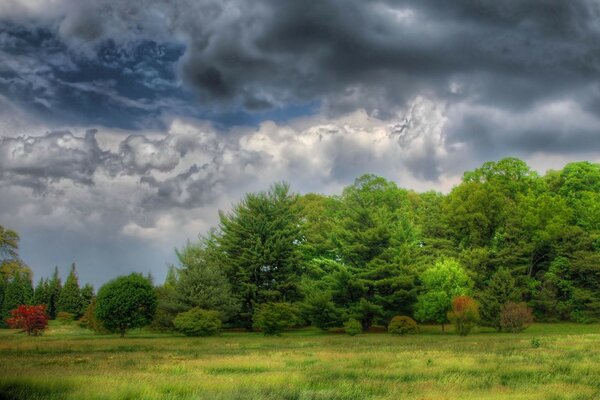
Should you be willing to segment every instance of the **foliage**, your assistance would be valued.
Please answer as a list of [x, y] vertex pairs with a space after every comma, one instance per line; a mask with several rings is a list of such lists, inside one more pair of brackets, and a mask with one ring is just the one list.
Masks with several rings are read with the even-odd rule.
[[260, 330], [265, 336], [269, 336], [280, 335], [282, 331], [295, 325], [299, 322], [299, 311], [297, 307], [289, 303], [265, 303], [258, 306], [254, 314], [253, 327]]
[[2, 321], [11, 316], [11, 312], [20, 305], [31, 304], [33, 297], [33, 288], [28, 274], [23, 274], [19, 272], [15, 272], [12, 277], [5, 281], [3, 292], [4, 292], [4, 296], [2, 304], [3, 311], [2, 312]]
[[458, 296], [453, 299], [452, 304], [452, 309], [448, 314], [448, 318], [454, 325], [457, 332], [462, 336], [468, 335], [472, 329], [476, 326], [480, 319], [478, 303], [470, 296]]
[[156, 306], [156, 295], [152, 286], [149, 280], [141, 275], [133, 273], [127, 276], [121, 276], [103, 285], [100, 289], [97, 296], [96, 310], [96, 317], [109, 332], [118, 332], [122, 338], [129, 329], [145, 326], [150, 323], [154, 314]]
[[217, 237], [217, 243], [223, 255], [222, 265], [227, 266], [226, 273], [232, 288], [232, 292], [241, 300], [241, 311], [238, 315], [238, 323], [250, 329], [254, 317], [255, 307], [268, 302], [287, 302], [301, 300], [299, 284], [303, 266], [300, 248], [302, 238], [298, 197], [290, 192], [289, 186], [283, 183], [273, 184], [269, 191], [249, 194], [229, 213], [220, 213], [220, 229], [222, 234]]
[[62, 288], [58, 297], [56, 305], [58, 312], [66, 312], [72, 314], [76, 317], [80, 316], [82, 304], [81, 292], [79, 286], [75, 264], [73, 264], [64, 286]]
[[481, 315], [481, 325], [495, 328], [497, 330], [501, 330], [500, 316], [503, 305], [509, 302], [517, 302], [521, 300], [521, 294], [516, 285], [515, 280], [507, 269], [501, 267], [489, 280], [483, 290], [478, 297]]
[[178, 314], [173, 321], [175, 328], [187, 336], [209, 336], [218, 335], [222, 324], [219, 311], [205, 310], [196, 307], [189, 310]]
[[98, 333], [108, 333], [108, 330], [103, 326], [101, 322], [96, 316], [96, 304], [97, 306], [96, 298], [93, 298], [84, 313], [82, 317], [78, 320], [78, 325], [83, 328], [86, 328]]
[[79, 315], [83, 315], [91, 303], [95, 295], [93, 286], [90, 284], [85, 284], [81, 289], [80, 293], [81, 305]]
[[57, 318], [56, 319], [63, 324], [68, 324], [72, 323], [75, 319], [75, 315], [71, 313], [62, 311], [57, 314]]
[[421, 321], [429, 321], [441, 323], [444, 330], [444, 325], [447, 320], [447, 313], [451, 306], [452, 299], [458, 296], [468, 294], [472, 286], [472, 282], [460, 264], [455, 259], [442, 259], [433, 266], [423, 272], [420, 278], [422, 283], [422, 294], [417, 299], [415, 317]]
[[[232, 291], [232, 286], [228, 280], [221, 260], [222, 256], [217, 250], [214, 236], [210, 236], [196, 244], [188, 244], [182, 249], [176, 251], [179, 262], [179, 268], [173, 270], [165, 283], [165, 290], [160, 298], [159, 309], [167, 312], [167, 309], [177, 312], [196, 307], [204, 309], [218, 311], [222, 320], [227, 321], [236, 315], [240, 308], [239, 300]], [[166, 295], [173, 292], [174, 297]], [[169, 286], [174, 286], [170, 293]]]
[[416, 322], [411, 318], [407, 316], [394, 316], [388, 325], [388, 333], [393, 334], [402, 335], [418, 333], [418, 326]]
[[46, 305], [21, 305], [11, 311], [11, 318], [8, 319], [8, 325], [12, 328], [20, 329], [30, 335], [36, 336], [41, 334], [47, 327], [48, 323], [48, 317], [46, 313]]
[[52, 277], [49, 282], [48, 287], [48, 297], [49, 301], [48, 306], [48, 314], [51, 319], [55, 319], [58, 312], [58, 302], [62, 288], [62, 283], [58, 271], [58, 267], [55, 267]]
[[363, 332], [363, 327], [361, 323], [355, 319], [350, 319], [344, 323], [344, 332], [350, 336], [354, 336]]
[[502, 307], [500, 319], [502, 330], [509, 332], [520, 332], [527, 328], [533, 321], [533, 317], [532, 310], [524, 303], [515, 303], [509, 302]]

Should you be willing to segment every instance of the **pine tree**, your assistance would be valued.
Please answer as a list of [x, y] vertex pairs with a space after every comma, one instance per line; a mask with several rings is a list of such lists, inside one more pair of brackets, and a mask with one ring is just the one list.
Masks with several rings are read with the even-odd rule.
[[92, 285], [88, 283], [84, 285], [80, 292], [81, 302], [80, 315], [83, 315], [91, 303], [94, 297], [94, 289]]
[[72, 314], [76, 317], [80, 317], [82, 301], [75, 264], [73, 263], [68, 277], [63, 288], [62, 289], [58, 298], [57, 309], [60, 312], [67, 312]]
[[20, 272], [16, 272], [14, 275], [6, 284], [4, 292], [4, 298], [2, 312], [2, 319], [4, 320], [10, 316], [10, 311], [17, 308], [20, 305], [29, 304], [31, 301], [31, 282], [27, 276], [23, 276]]
[[49, 307], [50, 299], [49, 287], [49, 283], [47, 278], [40, 278], [39, 282], [34, 291], [33, 304], [36, 305], [45, 304], [47, 308]]
[[480, 324], [484, 326], [494, 327], [497, 331], [501, 329], [500, 316], [503, 305], [509, 302], [517, 302], [521, 301], [521, 295], [516, 287], [515, 280], [508, 269], [500, 268], [490, 279], [484, 290], [480, 294], [479, 298], [481, 319]]
[[60, 277], [58, 271], [58, 267], [55, 267], [53, 275], [49, 283], [49, 299], [48, 314], [51, 319], [55, 319], [58, 312], [57, 305], [58, 300], [62, 289], [62, 285]]

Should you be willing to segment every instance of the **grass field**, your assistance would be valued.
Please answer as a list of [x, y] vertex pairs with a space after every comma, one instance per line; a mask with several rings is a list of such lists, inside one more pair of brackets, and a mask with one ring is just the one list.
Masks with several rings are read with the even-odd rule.
[[[43, 337], [28, 337], [9, 330], [0, 330], [0, 398], [5, 399], [600, 399], [600, 325], [537, 324], [519, 335], [481, 332], [465, 337], [441, 333], [438, 327], [426, 327], [421, 335], [394, 337], [384, 333], [365, 334], [354, 337], [338, 334], [327, 334], [311, 329], [289, 332], [280, 337], [264, 337], [256, 333], [228, 333], [212, 338], [190, 338], [136, 331], [124, 339], [114, 336], [95, 335], [77, 327], [54, 324]], [[532, 346], [532, 338], [539, 339], [539, 349]]]

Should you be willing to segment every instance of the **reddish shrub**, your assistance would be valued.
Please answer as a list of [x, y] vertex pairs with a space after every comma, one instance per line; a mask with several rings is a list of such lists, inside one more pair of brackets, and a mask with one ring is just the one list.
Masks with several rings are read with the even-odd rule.
[[468, 296], [458, 296], [452, 300], [452, 310], [448, 313], [448, 317], [455, 326], [456, 330], [460, 335], [465, 336], [470, 332], [472, 328], [476, 326], [480, 319], [479, 312], [479, 305], [474, 299]]
[[30, 335], [36, 336], [42, 333], [46, 328], [48, 324], [48, 317], [46, 313], [46, 305], [21, 305], [10, 312], [12, 317], [7, 320], [8, 325], [12, 328], [20, 329]]
[[512, 303], [508, 302], [501, 308], [500, 322], [502, 330], [509, 332], [519, 332], [527, 328], [533, 321], [533, 314], [531, 309], [524, 303]]

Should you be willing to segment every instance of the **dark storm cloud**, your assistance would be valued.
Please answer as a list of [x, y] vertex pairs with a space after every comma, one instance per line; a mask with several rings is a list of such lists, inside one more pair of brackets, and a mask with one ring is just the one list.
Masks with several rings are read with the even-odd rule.
[[72, 49], [87, 45], [93, 47], [101, 60], [106, 63], [96, 49], [108, 41], [123, 46], [144, 41], [185, 43], [184, 57], [170, 57], [169, 61], [178, 63], [184, 81], [196, 88], [205, 106], [214, 107], [218, 104], [255, 110], [283, 107], [317, 99], [323, 101], [332, 111], [348, 111], [362, 106], [385, 115], [391, 105], [402, 105], [419, 93], [428, 93], [451, 100], [475, 99], [479, 102], [513, 108], [527, 106], [547, 97], [564, 96], [581, 87], [597, 81], [600, 64], [600, 4], [591, 0], [579, 0], [566, 2], [520, 1], [486, 2], [460, 1], [387, 1], [331, 0], [300, 2], [291, 0], [229, 1], [202, 1], [178, 0], [167, 3], [150, 0], [123, 3], [109, 0], [85, 3], [64, 0], [67, 7], [56, 28], [61, 38]]

